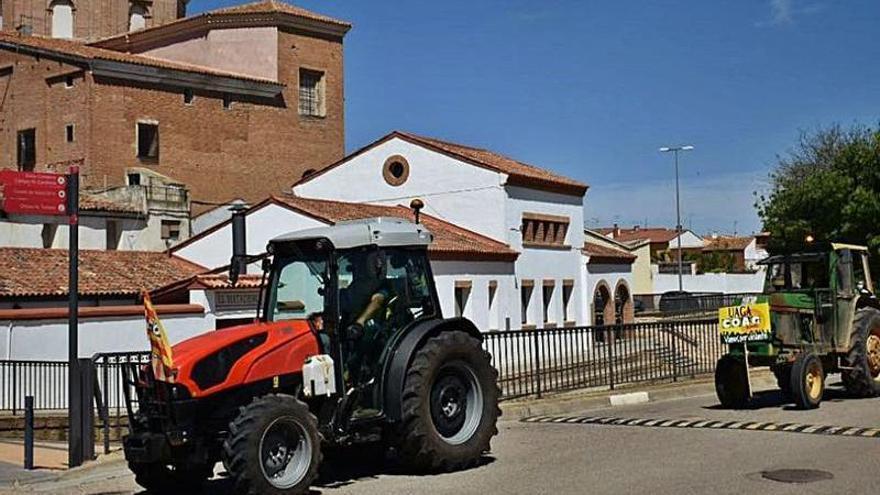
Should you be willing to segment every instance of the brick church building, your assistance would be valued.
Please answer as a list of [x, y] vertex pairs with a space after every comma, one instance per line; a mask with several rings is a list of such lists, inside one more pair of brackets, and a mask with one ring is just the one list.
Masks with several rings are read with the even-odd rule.
[[[238, 197], [254, 202], [285, 189], [305, 173], [341, 159], [344, 154], [343, 39], [351, 24], [273, 0], [265, 0], [176, 19], [185, 9], [185, 0], [156, 0], [148, 3], [153, 12], [144, 29], [133, 30], [100, 7], [112, 0], [64, 0], [75, 7], [72, 36], [52, 37], [34, 23], [33, 35], [8, 29], [7, 21], [0, 39], [0, 168], [57, 172], [72, 160], [83, 160], [83, 183], [86, 188], [105, 188], [139, 181], [133, 170], [147, 168], [189, 186], [196, 212], [201, 204], [226, 202]], [[4, 20], [8, 20], [12, 5], [45, 3], [22, 0], [3, 0]], [[113, 32], [117, 35], [83, 42]]]

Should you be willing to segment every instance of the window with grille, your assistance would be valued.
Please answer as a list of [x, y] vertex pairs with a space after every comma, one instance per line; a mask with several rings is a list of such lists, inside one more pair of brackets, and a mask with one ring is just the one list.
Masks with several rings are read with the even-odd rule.
[[19, 171], [33, 171], [35, 166], [36, 158], [36, 130], [32, 128], [19, 131], [17, 142], [17, 160]]
[[139, 122], [137, 125], [137, 135], [138, 151], [137, 158], [150, 161], [158, 161], [159, 157], [159, 127], [157, 123], [151, 123]]
[[301, 68], [299, 76], [299, 114], [307, 116], [324, 116], [324, 93], [323, 84], [324, 72], [302, 69]]
[[560, 216], [524, 213], [522, 219], [521, 231], [523, 244], [527, 246], [545, 247], [564, 246], [569, 226], [569, 218]]

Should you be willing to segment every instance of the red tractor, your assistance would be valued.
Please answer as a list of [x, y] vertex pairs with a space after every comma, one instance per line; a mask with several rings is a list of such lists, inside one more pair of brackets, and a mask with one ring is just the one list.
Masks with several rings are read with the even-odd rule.
[[[129, 394], [130, 433], [124, 440], [125, 456], [140, 485], [159, 494], [192, 486], [211, 478], [215, 464], [222, 461], [235, 484], [235, 494], [304, 494], [316, 478], [323, 448], [380, 440], [397, 452], [401, 462], [419, 471], [446, 471], [472, 467], [489, 448], [499, 414], [497, 376], [476, 326], [464, 317], [443, 319], [426, 250], [433, 237], [421, 224], [396, 219], [377, 218], [294, 232], [270, 241], [264, 261], [260, 308], [255, 323], [209, 332], [173, 346], [174, 384], [154, 379], [150, 367], [128, 369], [128, 379], [137, 395]], [[246, 264], [242, 240], [234, 241], [233, 267]], [[234, 237], [243, 240], [243, 225]]]

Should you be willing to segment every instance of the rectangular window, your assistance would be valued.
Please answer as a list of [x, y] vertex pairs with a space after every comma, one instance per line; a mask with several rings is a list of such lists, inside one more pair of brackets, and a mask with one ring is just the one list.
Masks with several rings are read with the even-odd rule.
[[180, 228], [181, 222], [173, 220], [161, 220], [161, 238], [165, 240], [178, 240], [180, 237]]
[[300, 115], [320, 117], [325, 115], [324, 108], [324, 73], [317, 71], [301, 69], [299, 75], [299, 111]]
[[532, 297], [534, 286], [534, 282], [529, 280], [523, 280], [521, 283], [521, 323], [524, 325], [530, 324], [530, 320], [529, 316]]
[[74, 134], [74, 126], [73, 124], [69, 124], [65, 126], [66, 142], [70, 143], [74, 142], [75, 137]]
[[128, 185], [134, 186], [142, 184], [141, 183], [141, 179], [140, 181], [141, 175], [138, 173], [131, 173], [127, 175], [128, 183]]
[[65, 86], [66, 88], [70, 88], [74, 87], [75, 79], [73, 75], [69, 75], [65, 77]]
[[470, 281], [455, 281], [454, 297], [455, 301], [455, 317], [461, 317], [465, 315], [468, 306], [472, 285]]
[[33, 171], [35, 166], [36, 158], [36, 130], [32, 128], [19, 131], [17, 142], [17, 161], [19, 171]]
[[499, 330], [500, 325], [499, 318], [499, 313], [498, 311], [499, 307], [497, 299], [498, 287], [497, 281], [493, 280], [488, 283], [488, 300], [489, 322], [489, 330]]
[[193, 90], [188, 88], [184, 90], [184, 103], [187, 105], [191, 105], [193, 101], [194, 97]]
[[137, 125], [137, 142], [138, 146], [137, 153], [137, 157], [142, 160], [152, 161], [156, 162], [159, 158], [159, 127], [157, 123], [151, 123], [139, 122]]
[[571, 310], [571, 297], [573, 292], [574, 284], [574, 280], [564, 280], [563, 283], [562, 297], [563, 299], [562, 303], [563, 305], [563, 318], [564, 322], [572, 322], [573, 320]]
[[224, 95], [223, 98], [223, 108], [227, 110], [231, 108], [233, 103], [232, 97], [229, 95]]
[[551, 280], [545, 281], [542, 288], [543, 304], [543, 310], [542, 314], [544, 323], [554, 323], [553, 312], [553, 300], [555, 289], [555, 282]]
[[42, 241], [43, 248], [52, 248], [54, 243], [55, 238], [57, 231], [57, 224], [43, 224], [41, 233]]
[[568, 217], [552, 215], [528, 213], [524, 213], [522, 217], [521, 231], [522, 235], [522, 241], [525, 246], [543, 247], [566, 246], [565, 241], [570, 221]]
[[119, 223], [115, 221], [108, 220], [106, 224], [106, 250], [116, 250], [118, 247], [120, 239], [120, 233]]

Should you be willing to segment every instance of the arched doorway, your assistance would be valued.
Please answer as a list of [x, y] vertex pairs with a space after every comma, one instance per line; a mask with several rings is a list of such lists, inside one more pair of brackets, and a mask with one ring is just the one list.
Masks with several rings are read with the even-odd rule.
[[[602, 280], [596, 287], [594, 291], [592, 304], [593, 310], [593, 325], [599, 327], [614, 324], [614, 298], [607, 283]], [[597, 341], [602, 342], [606, 341], [605, 330], [596, 332], [596, 337]]]
[[624, 281], [620, 281], [615, 291], [615, 324], [626, 324], [634, 322], [634, 307], [633, 300], [628, 287]]
[[55, 0], [50, 4], [49, 9], [51, 12], [51, 36], [54, 38], [66, 38], [68, 39], [73, 38], [74, 13], [73, 15], [74, 8], [73, 3], [69, 0]]

